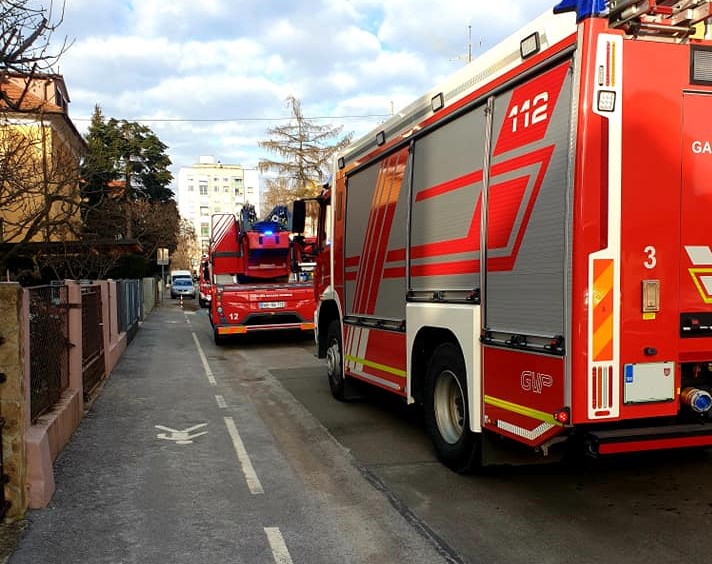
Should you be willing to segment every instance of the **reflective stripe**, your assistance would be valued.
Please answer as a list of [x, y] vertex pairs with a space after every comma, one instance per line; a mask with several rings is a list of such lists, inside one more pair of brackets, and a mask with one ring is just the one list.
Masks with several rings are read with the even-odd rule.
[[486, 395], [484, 397], [484, 403], [496, 407], [519, 414], [554, 425], [563, 426], [562, 424], [554, 419], [553, 414], [546, 413], [501, 399]]
[[614, 259], [593, 259], [593, 265], [594, 273], [592, 299], [593, 315], [593, 328], [592, 343], [593, 361], [610, 361], [613, 357], [613, 328], [614, 314], [613, 299], [614, 267]]
[[371, 361], [351, 355], [345, 355], [345, 360], [380, 370], [387, 373], [404, 378], [406, 377], [406, 371]]
[[235, 327], [217, 327], [217, 331], [219, 335], [226, 334], [239, 334], [247, 332], [247, 328], [243, 326], [237, 326]]

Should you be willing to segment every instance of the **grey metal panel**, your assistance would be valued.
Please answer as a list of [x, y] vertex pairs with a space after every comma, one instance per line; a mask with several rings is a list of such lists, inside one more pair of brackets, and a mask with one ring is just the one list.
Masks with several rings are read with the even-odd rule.
[[[357, 174], [349, 177], [346, 192], [346, 211], [344, 237], [344, 253], [346, 259], [360, 257], [364, 244], [367, 226], [379, 171], [379, 164], [375, 163]], [[345, 313], [349, 314], [353, 312], [355, 289], [355, 281], [346, 280], [345, 285]]]
[[[442, 184], [482, 170], [483, 165], [485, 117], [484, 107], [479, 107], [421, 138], [415, 142], [412, 214], [410, 249], [411, 255], [411, 286], [413, 290], [473, 289], [479, 285], [479, 273], [476, 261], [479, 257], [479, 240], [468, 235], [475, 226], [474, 233], [479, 234], [479, 217], [475, 215], [476, 205], [482, 189], [482, 181], [472, 181], [456, 189], [444, 191], [436, 197], [418, 200], [419, 195]], [[430, 264], [435, 265], [462, 260], [471, 263], [462, 274], [418, 276], [418, 267]], [[424, 245], [445, 244], [449, 242], [453, 244], [447, 251], [436, 256], [422, 257], [422, 250]]]
[[[345, 247], [346, 258], [358, 259], [358, 267], [347, 267], [346, 272], [357, 278], [346, 282], [346, 313], [372, 316], [378, 318], [405, 319], [405, 250], [408, 195], [407, 184], [409, 173], [406, 161], [407, 148], [399, 153], [388, 155], [379, 161], [349, 177], [347, 188], [347, 199]], [[389, 251], [395, 251], [394, 256], [389, 256]]]
[[[493, 158], [493, 167], [514, 157], [554, 145], [554, 149], [527, 226], [524, 237], [511, 270], [494, 271], [489, 268], [496, 251], [488, 251], [487, 292], [483, 323], [490, 330], [539, 335], [564, 335], [566, 331], [565, 306], [567, 299], [567, 279], [570, 261], [567, 255], [567, 213], [569, 152], [571, 120], [571, 73], [567, 74], [544, 139]], [[510, 99], [511, 92], [498, 97], [495, 103], [495, 138], [499, 137]], [[514, 171], [518, 174], [532, 173], [527, 190], [531, 190], [533, 181], [540, 164]], [[517, 217], [515, 231], [521, 224], [522, 217]], [[492, 184], [502, 181], [502, 177], [495, 177]]]
[[[385, 269], [398, 269], [402, 270], [402, 276], [394, 277], [384, 277], [379, 288], [375, 307], [374, 316], [389, 319], [405, 319], [406, 293], [405, 260], [391, 260], [386, 256]], [[402, 251], [404, 257], [407, 239], [408, 205], [408, 186], [410, 175], [410, 165], [411, 159], [409, 159], [404, 171], [402, 184], [397, 199], [390, 236], [388, 242], [388, 251], [398, 251], [399, 256]]]

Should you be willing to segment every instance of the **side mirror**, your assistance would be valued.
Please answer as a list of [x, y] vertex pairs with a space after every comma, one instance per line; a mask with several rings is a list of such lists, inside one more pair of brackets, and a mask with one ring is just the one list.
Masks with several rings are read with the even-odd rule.
[[306, 210], [306, 202], [303, 200], [296, 200], [293, 202], [292, 215], [292, 227], [291, 231], [294, 233], [303, 233], [305, 228]]

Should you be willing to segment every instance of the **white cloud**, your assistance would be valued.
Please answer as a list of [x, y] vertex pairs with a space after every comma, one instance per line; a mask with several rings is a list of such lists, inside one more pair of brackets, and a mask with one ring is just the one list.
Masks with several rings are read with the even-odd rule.
[[305, 116], [334, 116], [328, 123], [362, 134], [386, 119], [381, 116], [402, 108], [463, 64], [460, 58], [467, 51], [467, 28], [470, 24], [475, 55], [556, 3], [542, 0], [500, 0], [496, 2], [449, 0], [315, 0], [309, 3], [280, 0], [242, 0], [238, 3], [226, 0], [68, 0], [65, 21], [55, 38], [75, 37], [75, 43], [62, 59], [58, 69], [65, 77], [72, 102], [69, 110], [79, 129], [84, 131], [95, 104], [99, 104], [106, 116], [132, 120], [156, 118], [184, 121], [145, 121], [168, 146], [174, 169], [192, 164], [202, 154], [214, 154], [219, 160], [253, 166], [262, 154], [256, 144], [279, 119], [290, 117], [284, 101], [289, 94], [300, 98]]

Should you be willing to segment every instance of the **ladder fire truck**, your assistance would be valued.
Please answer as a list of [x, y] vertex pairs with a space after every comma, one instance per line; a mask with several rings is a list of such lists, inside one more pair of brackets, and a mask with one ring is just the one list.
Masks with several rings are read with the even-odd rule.
[[593, 455], [712, 445], [712, 41], [708, 41], [711, 1], [643, 1], [565, 0], [483, 55], [344, 151], [337, 159], [334, 184], [322, 200], [322, 217], [331, 216], [331, 233], [321, 230], [316, 278], [318, 355], [325, 358], [332, 395], [346, 400], [358, 379], [423, 405], [426, 426], [439, 459], [457, 472], [504, 460], [509, 450], [552, 459], [576, 446]]
[[215, 343], [221, 345], [232, 335], [261, 331], [289, 330], [312, 331], [315, 306], [313, 280], [302, 280], [299, 265], [303, 260], [302, 254], [303, 238], [290, 232], [290, 215], [286, 206], [276, 206], [265, 219], [258, 222], [253, 205], [245, 205], [238, 217], [232, 214], [216, 214], [212, 216], [211, 239], [207, 269], [201, 268], [201, 277], [207, 274], [210, 282], [209, 316]]

